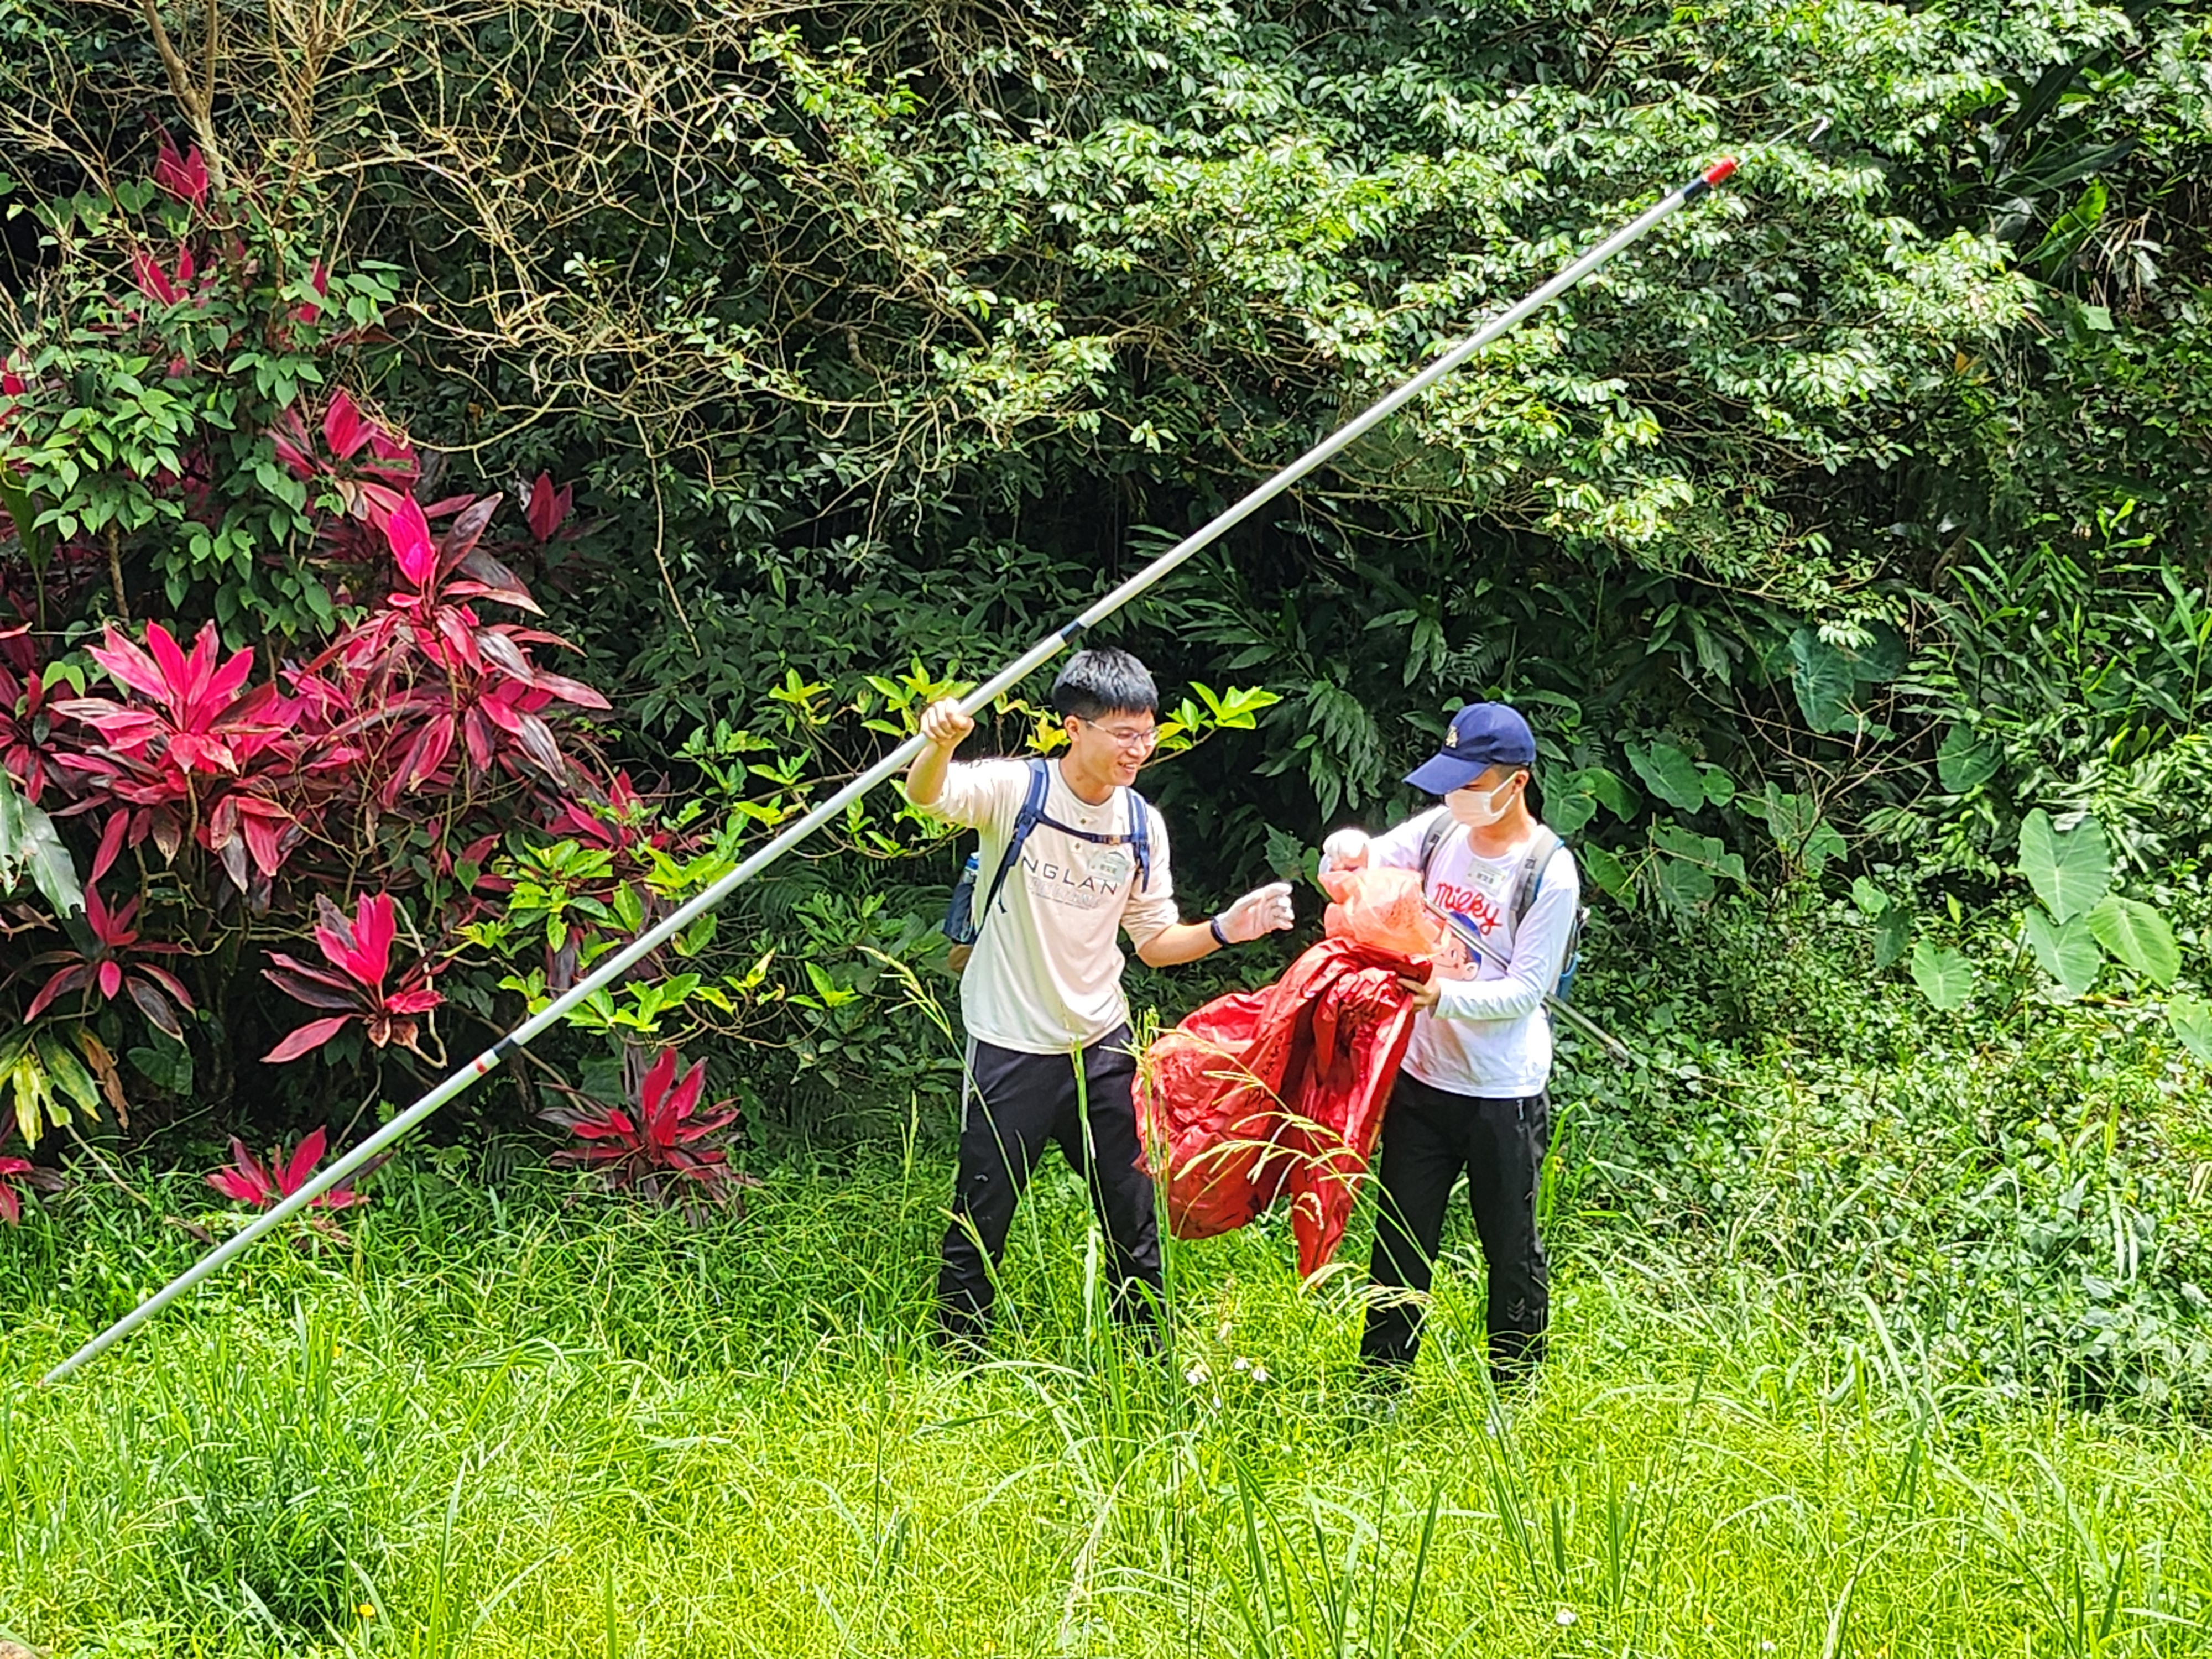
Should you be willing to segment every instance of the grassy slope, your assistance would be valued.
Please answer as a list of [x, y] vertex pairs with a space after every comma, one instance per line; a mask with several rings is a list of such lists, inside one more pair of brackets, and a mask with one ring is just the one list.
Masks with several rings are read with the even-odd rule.
[[1755, 1268], [1718, 1267], [1701, 1295], [1614, 1228], [1562, 1225], [1558, 1360], [1539, 1391], [1493, 1421], [1480, 1382], [1479, 1298], [1463, 1270], [1443, 1297], [1415, 1392], [1394, 1421], [1366, 1424], [1353, 1409], [1349, 1286], [1301, 1293], [1285, 1238], [1260, 1231], [1180, 1250], [1181, 1346], [1174, 1367], [1130, 1366], [1087, 1328], [1079, 1194], [1056, 1165], [1017, 1232], [998, 1362], [963, 1374], [919, 1348], [943, 1171], [889, 1169], [775, 1184], [745, 1223], [691, 1237], [660, 1218], [526, 1187], [497, 1201], [394, 1170], [349, 1252], [264, 1250], [221, 1291], [50, 1396], [24, 1386], [103, 1307], [125, 1305], [191, 1252], [181, 1235], [108, 1204], [0, 1240], [0, 1272], [21, 1296], [7, 1327], [0, 1432], [0, 1629], [65, 1653], [1419, 1655], [2175, 1655], [2212, 1649], [2212, 1443], [2045, 1409], [1929, 1394], [1903, 1364], [1862, 1363], [1798, 1321]]

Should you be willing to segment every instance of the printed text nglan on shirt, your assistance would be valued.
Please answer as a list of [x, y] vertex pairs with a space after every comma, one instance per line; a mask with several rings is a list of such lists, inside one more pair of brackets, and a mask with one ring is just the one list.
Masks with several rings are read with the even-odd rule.
[[[970, 1036], [998, 1047], [1029, 1053], [1059, 1053], [1100, 1041], [1129, 1019], [1120, 978], [1126, 962], [1115, 935], [1124, 927], [1138, 946], [1176, 921], [1164, 823], [1152, 809], [1148, 823], [1150, 878], [1139, 891], [1133, 850], [1126, 840], [1101, 846], [1041, 823], [1032, 830], [990, 916], [978, 915], [981, 933], [962, 981], [963, 1018]], [[1029, 783], [1027, 762], [1001, 760], [953, 765], [933, 813], [981, 833], [975, 903], [981, 906], [1014, 829]], [[1085, 804], [1067, 787], [1055, 762], [1048, 764], [1045, 817], [1093, 834], [1127, 837], [1129, 792], [1121, 789], [1100, 806]]]

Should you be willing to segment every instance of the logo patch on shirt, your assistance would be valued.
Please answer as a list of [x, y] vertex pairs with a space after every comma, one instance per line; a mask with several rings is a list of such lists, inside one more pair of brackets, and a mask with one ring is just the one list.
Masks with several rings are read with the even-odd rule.
[[1100, 849], [1089, 861], [1089, 873], [1092, 879], [1111, 890], [1118, 886], [1133, 868], [1133, 859], [1127, 852], [1118, 847]]

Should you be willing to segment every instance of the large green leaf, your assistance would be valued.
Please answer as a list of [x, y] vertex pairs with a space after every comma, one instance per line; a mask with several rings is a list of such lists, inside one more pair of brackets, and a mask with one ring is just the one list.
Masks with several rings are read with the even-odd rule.
[[1562, 836], [1572, 836], [1581, 830], [1595, 813], [1597, 804], [1594, 796], [1571, 791], [1551, 796], [1545, 800], [1543, 813], [1543, 822]]
[[[189, 1097], [192, 1089], [193, 1065], [190, 1052], [156, 1036], [154, 1046], [132, 1048], [127, 1056], [135, 1069], [161, 1088], [180, 1097]], [[618, 1082], [615, 1092], [621, 1092]]]
[[1942, 1012], [1954, 1012], [1965, 1006], [1972, 995], [1976, 979], [1972, 965], [1961, 953], [1953, 948], [1936, 945], [1923, 939], [1914, 944], [1910, 969], [1914, 981], [1932, 1006]]
[[1701, 836], [1668, 821], [1653, 825], [1650, 837], [1657, 846], [1677, 858], [1693, 862], [1717, 876], [1723, 876], [1740, 884], [1747, 884], [1748, 877], [1741, 854], [1728, 851], [1719, 837]]
[[1594, 766], [1583, 769], [1577, 776], [1581, 784], [1618, 819], [1625, 822], [1634, 816], [1640, 807], [1640, 799], [1624, 781], [1607, 767]]
[[1583, 871], [1600, 887], [1619, 902], [1632, 908], [1635, 896], [1633, 877], [1630, 868], [1613, 853], [1605, 848], [1594, 846], [1583, 848], [1577, 857]]
[[1678, 748], [1662, 742], [1645, 745], [1629, 744], [1625, 750], [1632, 769], [1653, 793], [1679, 811], [1695, 811], [1705, 804], [1707, 794], [1705, 781], [1692, 758]]
[[83, 896], [70, 854], [58, 837], [50, 816], [19, 794], [8, 774], [0, 771], [0, 896], [14, 891], [26, 874], [58, 915], [65, 917], [84, 908]]
[[0, 513], [4, 513], [15, 531], [27, 559], [35, 571], [44, 568], [51, 544], [52, 532], [37, 526], [38, 509], [30, 494], [8, 469], [0, 468]]
[[100, 1095], [96, 1081], [75, 1053], [58, 1037], [41, 1032], [35, 1040], [34, 1048], [52, 1083], [89, 1116], [96, 1120], [99, 1115]]
[[1839, 653], [1850, 664], [1855, 680], [1868, 684], [1879, 684], [1896, 679], [1905, 672], [1910, 653], [1904, 635], [1892, 624], [1877, 622], [1868, 625], [1866, 643], [1855, 647], [1839, 647]]
[[2085, 917], [2075, 916], [2059, 924], [2039, 907], [2026, 911], [2023, 920], [2027, 940], [2039, 966], [2072, 997], [2084, 996], [2094, 985], [2103, 963], [2103, 955]]
[[1808, 725], [1818, 732], [1844, 732], [1856, 730], [1859, 720], [1850, 705], [1859, 679], [1850, 657], [1822, 641], [1811, 628], [1797, 629], [1788, 641], [1791, 680], [1800, 708]]
[[1813, 797], [1785, 792], [1771, 781], [1758, 807], [1778, 848], [1791, 860], [1816, 873], [1829, 859], [1841, 856], [1848, 850], [1839, 833], [1825, 819]]
[[2170, 924], [2156, 909], [2141, 902], [2112, 895], [2103, 899], [2087, 915], [2087, 927], [2098, 942], [2120, 963], [2162, 987], [2170, 985], [2180, 970], [2180, 953]]
[[2088, 911], [2108, 892], [2113, 878], [2105, 832], [2094, 819], [2088, 819], [2069, 831], [2057, 831], [2047, 814], [2039, 808], [2028, 813], [2020, 833], [2018, 867], [2055, 921], [2063, 923]]
[[1904, 956], [1911, 939], [1912, 918], [1903, 905], [1892, 904], [1877, 917], [1875, 928], [1874, 964], [1877, 971], [1885, 971]]
[[2203, 1064], [2212, 1067], [2212, 1004], [2196, 995], [2183, 993], [2170, 998], [2166, 1010], [2169, 1024], [2188, 1051]]
[[1713, 896], [1717, 887], [1711, 873], [1698, 863], [1674, 856], [1662, 855], [1654, 860], [1651, 869], [1652, 889], [1664, 907], [1684, 919], [1698, 911]]
[[1936, 753], [1937, 775], [1944, 789], [1954, 794], [1963, 794], [1994, 776], [2001, 764], [1996, 752], [1983, 743], [1969, 726], [1956, 724], [1948, 730]]

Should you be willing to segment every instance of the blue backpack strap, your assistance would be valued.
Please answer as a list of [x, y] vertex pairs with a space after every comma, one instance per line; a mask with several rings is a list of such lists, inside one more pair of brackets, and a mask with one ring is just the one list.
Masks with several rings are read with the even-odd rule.
[[[1544, 872], [1552, 860], [1566, 843], [1557, 833], [1540, 823], [1516, 880], [1512, 914], [1516, 934], [1522, 919], [1541, 890]], [[1563, 1000], [1570, 994], [1578, 963], [1580, 940], [1586, 911], [1578, 911], [1571, 921], [1553, 994]]]
[[1544, 869], [1564, 842], [1555, 831], [1539, 822], [1519, 871], [1513, 896], [1511, 915], [1516, 931], [1541, 887]]
[[1017, 862], [1024, 842], [1043, 817], [1048, 786], [1047, 763], [1042, 758], [1032, 757], [1028, 761], [1029, 775], [1024, 803], [1019, 810], [1003, 857], [993, 879], [975, 926], [979, 933], [983, 922], [993, 914], [1002, 886]]
[[1131, 787], [1127, 792], [1129, 802], [1129, 836], [1136, 868], [1138, 890], [1148, 890], [1152, 868], [1149, 835], [1150, 808], [1144, 797]]

